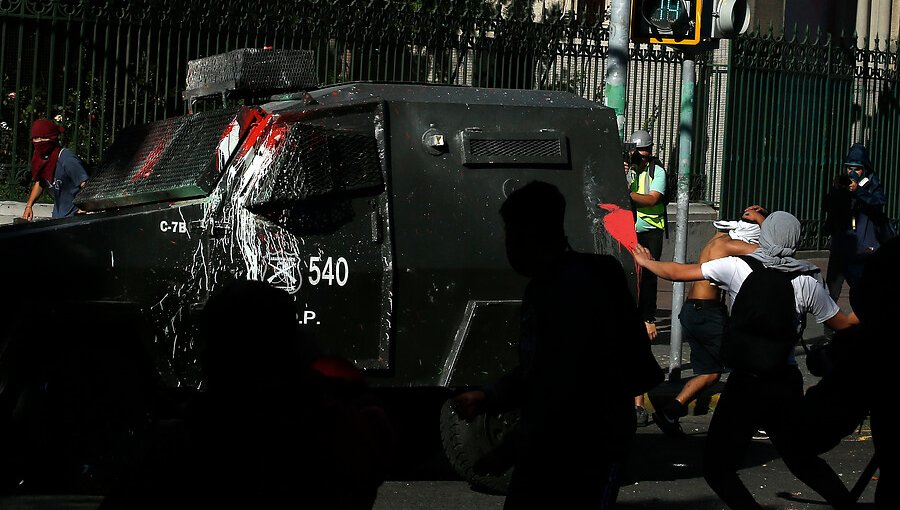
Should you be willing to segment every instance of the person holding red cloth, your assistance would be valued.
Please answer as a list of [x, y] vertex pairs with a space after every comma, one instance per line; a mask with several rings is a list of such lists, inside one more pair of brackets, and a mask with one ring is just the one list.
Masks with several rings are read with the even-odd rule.
[[46, 119], [38, 119], [33, 122], [31, 130], [32, 141], [34, 148], [31, 164], [33, 186], [22, 216], [27, 222], [33, 219], [33, 205], [47, 188], [54, 202], [51, 218], [62, 218], [71, 216], [79, 212], [74, 203], [74, 198], [83, 187], [88, 179], [88, 175], [80, 161], [70, 150], [62, 148], [59, 142], [59, 136], [65, 129]]

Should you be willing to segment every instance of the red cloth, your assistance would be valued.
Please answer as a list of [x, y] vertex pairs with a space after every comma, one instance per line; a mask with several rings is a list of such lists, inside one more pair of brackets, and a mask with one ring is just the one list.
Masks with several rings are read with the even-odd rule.
[[59, 135], [64, 132], [64, 128], [61, 127], [46, 119], [38, 119], [33, 122], [31, 129], [31, 138], [48, 138], [54, 140], [58, 140]]
[[63, 128], [46, 119], [38, 119], [33, 122], [31, 130], [31, 138], [46, 138], [50, 140], [48, 141], [33, 143], [35, 149], [32, 156], [31, 167], [33, 181], [53, 182], [57, 160], [61, 149], [58, 139], [60, 134], [65, 131]]
[[363, 375], [361, 371], [345, 359], [337, 356], [330, 356], [326, 355], [315, 360], [312, 365], [313, 370], [330, 379], [338, 379], [350, 382], [357, 382], [363, 380]]

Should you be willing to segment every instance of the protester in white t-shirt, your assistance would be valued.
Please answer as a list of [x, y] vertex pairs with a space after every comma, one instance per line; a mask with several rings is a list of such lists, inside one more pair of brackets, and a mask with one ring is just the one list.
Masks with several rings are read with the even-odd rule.
[[[803, 393], [802, 375], [794, 363], [787, 363], [783, 369], [766, 376], [735, 371], [729, 376], [710, 423], [704, 457], [704, 476], [711, 487], [730, 508], [760, 508], [736, 473], [756, 430], [762, 427], [767, 431], [772, 442], [793, 474], [822, 496], [835, 508], [850, 508], [852, 504], [849, 492], [829, 465], [814, 453], [803, 448], [802, 442], [790, 441]], [[700, 264], [683, 264], [653, 260], [647, 249], [639, 245], [632, 251], [636, 263], [660, 277], [674, 281], [690, 281], [707, 280], [721, 288], [734, 299], [752, 268], [738, 257], [727, 257]], [[760, 234], [760, 247], [749, 255], [761, 262], [764, 267], [790, 273], [806, 273], [819, 270], [814, 264], [793, 258], [800, 240], [800, 222], [787, 212], [774, 212], [764, 221]], [[849, 317], [840, 310], [817, 279], [807, 274], [792, 279], [798, 323], [801, 314], [811, 313], [816, 321], [838, 330], [848, 327], [855, 322], [855, 317]]]

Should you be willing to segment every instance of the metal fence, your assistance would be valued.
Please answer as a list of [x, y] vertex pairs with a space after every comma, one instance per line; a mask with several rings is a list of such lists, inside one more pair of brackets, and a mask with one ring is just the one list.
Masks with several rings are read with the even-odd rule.
[[[2, 199], [24, 199], [28, 189], [29, 125], [37, 116], [54, 119], [66, 128], [65, 143], [90, 165], [95, 165], [121, 128], [183, 114], [187, 110], [182, 94], [188, 60], [245, 47], [267, 47], [314, 50], [320, 85], [356, 80], [411, 81], [477, 86], [566, 90], [602, 103], [609, 32], [601, 17], [522, 9], [523, 2], [465, 1], [325, 0], [249, 2], [236, 0], [181, 2], [173, 0], [0, 0], [0, 179]], [[888, 192], [890, 217], [900, 219], [900, 171], [891, 165], [900, 155], [900, 126], [897, 83], [897, 49], [816, 36], [787, 40], [759, 33], [723, 43], [723, 50], [698, 57], [691, 197], [720, 207], [722, 217], [735, 217], [744, 205], [757, 202], [794, 212], [804, 223], [804, 248], [823, 248], [827, 240], [820, 232], [822, 197], [851, 142], [866, 142]], [[628, 81], [626, 131], [649, 127], [656, 140], [657, 153], [669, 169], [675, 170], [679, 121], [682, 54], [662, 46], [640, 45], [632, 47]]]
[[[28, 176], [30, 122], [39, 116], [55, 119], [66, 128], [65, 143], [90, 165], [95, 164], [121, 128], [186, 113], [186, 106], [181, 97], [188, 60], [245, 47], [267, 47], [315, 50], [319, 80], [322, 85], [354, 80], [412, 81], [478, 86], [567, 90], [601, 103], [609, 32], [600, 17], [521, 9], [522, 2], [465, 1], [437, 2], [386, 0], [326, 0], [249, 2], [236, 0], [179, 2], [174, 0], [0, 0], [0, 164], [6, 172], [6, 198], [24, 197]], [[627, 131], [650, 124], [663, 160], [676, 153], [681, 55], [661, 46], [644, 46], [633, 49], [629, 80]], [[708, 179], [703, 178], [696, 198], [707, 199]], [[706, 176], [701, 164], [696, 175]]]
[[898, 45], [824, 37], [808, 36], [787, 40], [769, 35], [756, 35], [735, 40], [730, 56], [729, 116], [726, 129], [721, 213], [732, 217], [749, 203], [764, 203], [770, 208], [792, 211], [804, 225], [803, 248], [824, 249], [829, 239], [821, 230], [823, 219], [822, 201], [852, 142], [862, 142], [869, 148], [875, 168], [885, 186], [888, 197], [888, 215], [895, 220], [900, 217], [900, 151], [900, 114], [897, 75]]

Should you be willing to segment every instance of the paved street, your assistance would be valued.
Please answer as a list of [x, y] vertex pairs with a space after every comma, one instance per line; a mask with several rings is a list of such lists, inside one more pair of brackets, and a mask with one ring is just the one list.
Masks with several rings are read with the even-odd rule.
[[[706, 485], [700, 473], [701, 452], [709, 415], [686, 417], [684, 424], [688, 437], [681, 440], [668, 439], [653, 425], [639, 430], [635, 449], [620, 496], [619, 509], [711, 510], [724, 508], [722, 504]], [[472, 491], [465, 482], [446, 477], [436, 480], [388, 481], [381, 487], [375, 506], [377, 510], [490, 510], [502, 508], [503, 497]], [[822, 510], [829, 508], [819, 497], [791, 475], [768, 441], [754, 441], [742, 474], [744, 481], [762, 504], [769, 509]], [[849, 487], [855, 483], [871, 455], [873, 447], [865, 425], [862, 431], [849, 437], [834, 450], [825, 456]], [[102, 499], [94, 496], [43, 496], [0, 497], [0, 508], [7, 510], [94, 510]], [[874, 483], [870, 483], [860, 500], [862, 508], [873, 508]]]
[[[703, 442], [710, 415], [687, 417], [684, 422], [688, 437], [680, 441], [665, 437], [654, 425], [640, 429], [625, 484], [621, 488], [618, 507], [625, 509], [710, 510], [725, 508], [702, 478], [700, 462]], [[819, 497], [791, 475], [769, 441], [754, 441], [741, 476], [763, 506], [774, 509], [815, 510], [831, 508]], [[437, 481], [388, 482], [381, 488], [375, 508], [381, 510], [399, 509], [468, 510], [502, 509], [503, 497], [474, 492], [462, 481], [441, 480]], [[861, 433], [852, 435], [825, 457], [850, 488], [855, 483], [871, 456], [872, 447], [868, 431], [865, 425]], [[875, 483], [870, 483], [860, 500], [862, 508], [873, 508]]]
[[[619, 507], [626, 509], [722, 509], [723, 505], [707, 486], [701, 475], [701, 454], [705, 435], [711, 415], [704, 407], [713, 406], [720, 386], [704, 396], [695, 411], [699, 413], [684, 418], [683, 423], [688, 438], [677, 440], [666, 437], [653, 425], [639, 429], [634, 451], [619, 498]], [[474, 491], [464, 482], [456, 478], [449, 467], [433, 461], [422, 473], [410, 473], [412, 480], [390, 480], [381, 487], [375, 508], [381, 510], [452, 510], [489, 510], [502, 508], [503, 497]], [[819, 497], [791, 475], [768, 441], [754, 441], [742, 473], [744, 481], [760, 502], [768, 508], [799, 510], [814, 510], [830, 508]], [[861, 430], [849, 437], [825, 457], [850, 488], [855, 482], [872, 455], [872, 445], [867, 423]], [[0, 510], [94, 510], [100, 503], [101, 497], [80, 495], [30, 495], [0, 498]], [[668, 367], [670, 349], [669, 320], [671, 302], [670, 285], [661, 284], [659, 296], [661, 334], [653, 349], [662, 366]], [[648, 405], [652, 407], [653, 397], [662, 398], [673, 395], [680, 386], [675, 383], [664, 383], [651, 394]], [[872, 508], [875, 483], [870, 483], [861, 497], [861, 508]], [[818, 380], [805, 370], [805, 358], [798, 348], [798, 362], [804, 373], [804, 382], [808, 387]], [[684, 346], [682, 378], [690, 378], [689, 349]], [[805, 338], [814, 339], [822, 335], [821, 326], [809, 323]], [[839, 301], [843, 309], [848, 309], [846, 290]], [[828, 259], [811, 257], [814, 262], [824, 267]]]

